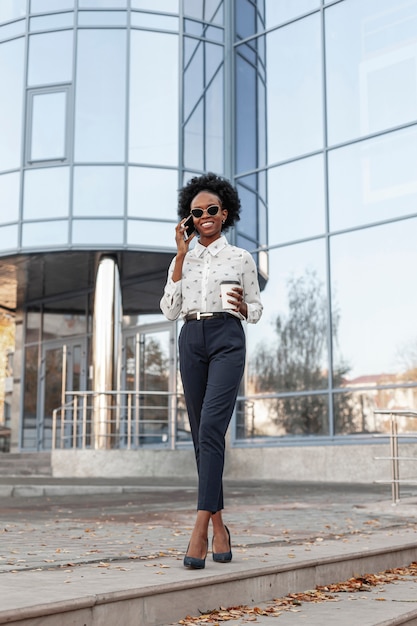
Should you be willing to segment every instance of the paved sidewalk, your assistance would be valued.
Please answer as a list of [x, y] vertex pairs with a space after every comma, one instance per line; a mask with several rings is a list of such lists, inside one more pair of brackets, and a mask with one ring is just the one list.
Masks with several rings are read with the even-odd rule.
[[[198, 609], [219, 608], [216, 583], [225, 584], [234, 577], [239, 584], [229, 595], [231, 602], [248, 578], [248, 592], [242, 604], [258, 603], [257, 591], [263, 580], [271, 580], [270, 596], [261, 590], [262, 600], [275, 598], [282, 587], [273, 585], [278, 571], [287, 575], [288, 592], [306, 589], [291, 589], [291, 568], [300, 572], [323, 565], [328, 568], [338, 561], [334, 574], [343, 573], [343, 560], [373, 551], [378, 554], [385, 549], [405, 548], [404, 556], [417, 552], [417, 492], [409, 488], [403, 490], [401, 502], [393, 507], [388, 486], [334, 485], [264, 481], [227, 481], [225, 485], [226, 506], [225, 519], [232, 533], [234, 560], [229, 566], [214, 564], [209, 553], [205, 570], [197, 573], [184, 570], [182, 562], [195, 515], [196, 487], [194, 480], [160, 479], [77, 480], [4, 478], [0, 478], [0, 623], [13, 623], [12, 618], [27, 615], [33, 608], [38, 590], [48, 588], [51, 601], [75, 604], [85, 593], [96, 595], [87, 601], [97, 606], [98, 598], [109, 598], [113, 594], [140, 593], [149, 596], [188, 589], [188, 598], [203, 591], [213, 604]], [[353, 599], [305, 607], [303, 603], [299, 613], [282, 613], [277, 624], [283, 626], [294, 623], [293, 615], [297, 615], [310, 625], [333, 623], [346, 610], [353, 610]], [[153, 614], [137, 624], [175, 623], [189, 614], [198, 601], [188, 603], [182, 594], [172, 606], [172, 622], [166, 605], [160, 618]], [[385, 587], [384, 595], [403, 593], [404, 602], [389, 601], [391, 613], [402, 614], [417, 607], [406, 603], [415, 581], [403, 581]], [[379, 614], [388, 615], [383, 601], [366, 602], [373, 620]], [[256, 623], [274, 623], [269, 616], [256, 615]], [[65, 624], [60, 617], [58, 621], [42, 621], [42, 625]], [[372, 625], [383, 622], [353, 621], [349, 624]], [[253, 620], [250, 615], [231, 624], [242, 624]], [[383, 563], [379, 555], [373, 563]], [[367, 598], [382, 591], [374, 590]], [[361, 603], [357, 595], [356, 608]]]

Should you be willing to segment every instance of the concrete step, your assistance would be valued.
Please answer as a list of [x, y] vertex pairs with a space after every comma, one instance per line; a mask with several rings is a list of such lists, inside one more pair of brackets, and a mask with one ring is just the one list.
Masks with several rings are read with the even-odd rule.
[[[118, 560], [77, 565], [69, 563], [64, 567], [53, 567], [49, 564], [31, 571], [10, 571], [1, 573], [2, 601], [0, 607], [0, 623], [16, 626], [72, 626], [79, 623], [88, 626], [118, 625], [129, 626], [157, 626], [176, 623], [188, 616], [197, 616], [202, 612], [223, 607], [268, 603], [273, 598], [278, 598], [362, 575], [408, 565], [417, 560], [417, 533], [391, 530], [385, 533], [352, 536], [346, 541], [330, 540], [318, 543], [285, 546], [273, 544], [252, 545], [235, 549], [232, 563], [225, 565], [214, 563], [209, 553], [205, 570], [184, 570], [181, 556], [164, 554], [160, 559]], [[393, 626], [401, 624], [417, 625], [417, 607], [406, 603], [407, 599], [416, 600], [416, 582], [407, 580], [402, 587], [402, 603], [393, 601], [399, 586], [389, 585], [384, 593], [392, 593], [389, 612], [387, 601], [374, 601], [367, 614], [351, 599], [351, 604], [325, 602], [317, 607], [300, 608], [310, 611], [331, 611], [331, 618], [322, 616], [315, 621], [303, 620], [310, 626], [321, 626], [337, 622], [339, 626]], [[291, 613], [282, 613], [279, 626], [295, 623]], [[357, 609], [357, 616], [351, 620], [349, 610]]]
[[0, 453], [0, 476], [52, 476], [51, 455], [49, 452], [41, 452], [29, 453]]

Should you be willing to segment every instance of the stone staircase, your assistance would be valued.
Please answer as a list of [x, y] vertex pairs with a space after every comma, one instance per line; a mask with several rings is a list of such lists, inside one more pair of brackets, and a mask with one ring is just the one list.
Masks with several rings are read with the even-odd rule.
[[13, 476], [23, 476], [27, 477], [48, 476], [52, 476], [51, 460], [51, 456], [50, 452], [28, 452], [26, 453], [0, 453], [0, 477]]

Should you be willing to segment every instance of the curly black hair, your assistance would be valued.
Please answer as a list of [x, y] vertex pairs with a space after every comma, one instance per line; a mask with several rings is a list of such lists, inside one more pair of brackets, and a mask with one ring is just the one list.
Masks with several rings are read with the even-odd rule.
[[179, 191], [178, 206], [178, 214], [180, 219], [187, 217], [190, 213], [191, 202], [197, 194], [203, 191], [208, 191], [218, 196], [220, 200], [223, 209], [227, 209], [228, 213], [227, 217], [223, 225], [222, 230], [226, 230], [237, 222], [240, 218], [241, 203], [236, 189], [227, 179], [210, 172], [206, 174], [198, 177], [194, 177]]

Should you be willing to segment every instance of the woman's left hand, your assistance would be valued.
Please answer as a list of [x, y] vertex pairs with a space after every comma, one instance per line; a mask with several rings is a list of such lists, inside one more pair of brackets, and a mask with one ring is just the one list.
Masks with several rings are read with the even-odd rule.
[[247, 319], [247, 305], [244, 301], [243, 287], [239, 287], [235, 286], [237, 287], [233, 287], [231, 292], [227, 293], [232, 297], [236, 304], [234, 310], [242, 315]]

